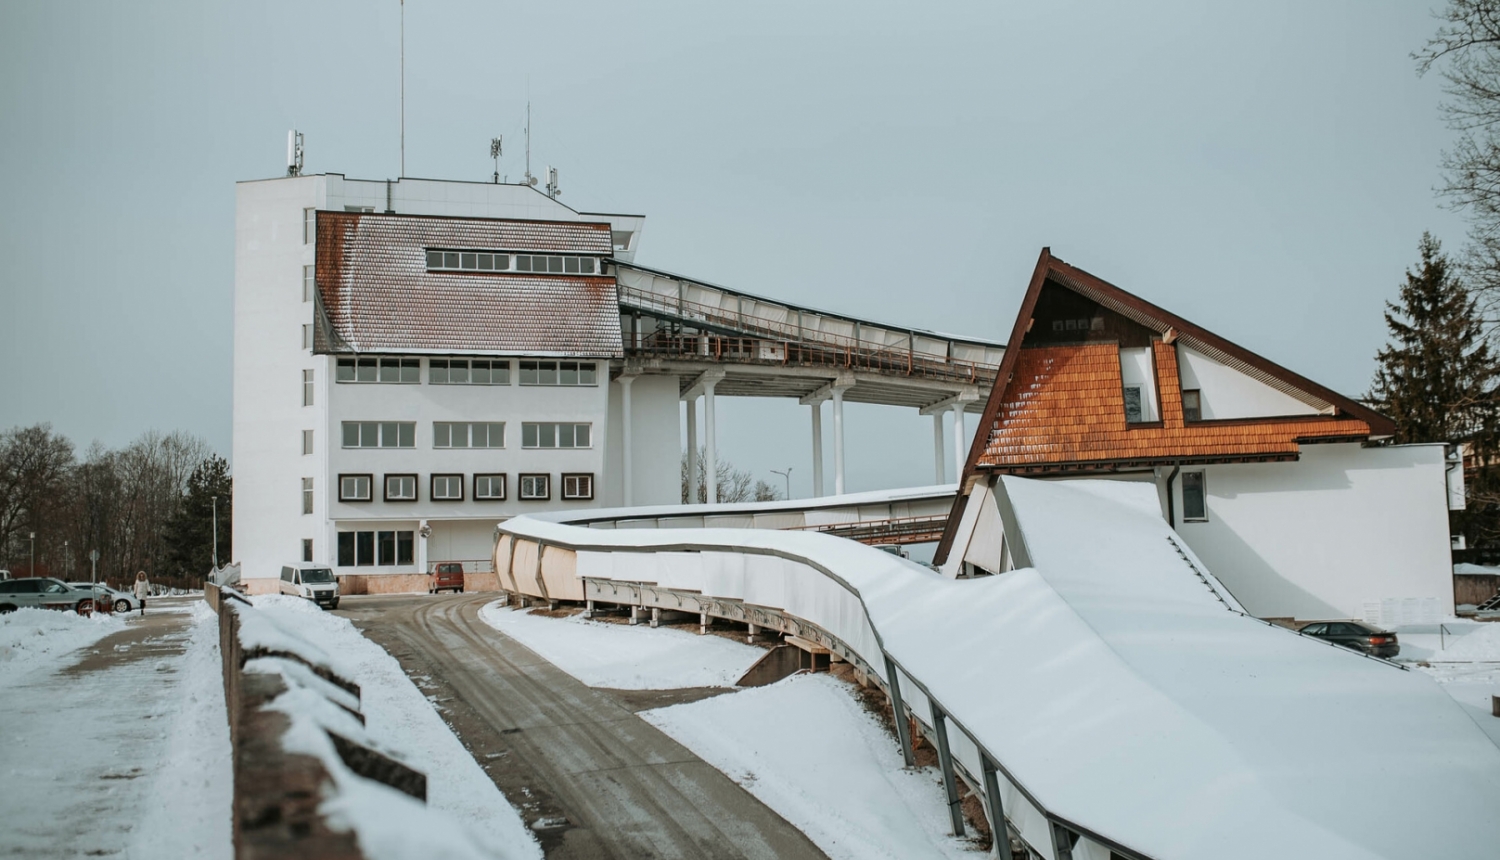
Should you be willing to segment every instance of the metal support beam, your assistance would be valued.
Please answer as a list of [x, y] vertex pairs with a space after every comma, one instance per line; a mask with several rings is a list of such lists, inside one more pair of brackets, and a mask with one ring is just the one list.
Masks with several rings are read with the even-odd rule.
[[845, 491], [845, 459], [844, 442], [843, 393], [845, 389], [841, 387], [835, 387], [832, 392], [834, 448], [835, 495], [843, 495]]
[[1050, 822], [1054, 853], [1056, 860], [1073, 860], [1073, 853], [1072, 848], [1076, 840], [1075, 835], [1062, 825], [1055, 822]]
[[813, 496], [818, 499], [824, 495], [823, 443], [821, 402], [810, 404], [811, 412], [813, 489]]
[[687, 408], [686, 413], [687, 451], [686, 455], [688, 479], [688, 491], [687, 504], [697, 504], [700, 481], [698, 471], [698, 464], [699, 452], [697, 434], [697, 396], [686, 399]]
[[717, 503], [716, 446], [715, 400], [714, 389], [717, 379], [711, 379], [704, 382], [706, 452], [705, 456], [706, 499], [709, 504]]
[[958, 793], [954, 768], [946, 728], [946, 713], [933, 701], [931, 707], [940, 765], [954, 836], [962, 839], [965, 835], [964, 818]]
[[966, 458], [964, 408], [963, 403], [956, 403], [952, 406], [953, 420], [953, 452], [955, 481], [962, 480], [964, 464]]
[[983, 780], [990, 819], [991, 831], [997, 856], [1006, 860], [1010, 860], [1010, 829], [1005, 814], [1000, 792], [996, 765], [986, 757], [982, 755]]
[[902, 751], [904, 762], [907, 767], [915, 766], [915, 760], [910, 733], [910, 726], [901, 693], [898, 671], [893, 660], [886, 656], [885, 661], [888, 693], [891, 701], [893, 717]]
[[944, 441], [943, 429], [943, 417], [941, 412], [933, 413], [934, 439], [934, 446], [935, 484], [943, 484], [945, 480]]
[[621, 420], [623, 505], [627, 507], [633, 505], [633, 483], [632, 386], [635, 376], [622, 375], [618, 379], [621, 389], [622, 422]]

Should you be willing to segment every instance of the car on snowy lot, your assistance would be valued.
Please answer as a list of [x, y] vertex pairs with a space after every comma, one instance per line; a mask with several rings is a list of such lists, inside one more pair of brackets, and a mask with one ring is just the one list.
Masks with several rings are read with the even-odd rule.
[[329, 568], [309, 565], [289, 565], [282, 568], [279, 593], [305, 598], [326, 609], [337, 609], [340, 598], [338, 581]]
[[1395, 658], [1400, 651], [1397, 635], [1359, 622], [1347, 621], [1321, 621], [1306, 624], [1300, 627], [1298, 632], [1315, 637], [1377, 657], [1387, 659]]
[[108, 605], [117, 613], [124, 613], [139, 610], [141, 601], [131, 593], [111, 588], [106, 583], [69, 582], [68, 585], [76, 589], [86, 591], [90, 590], [94, 591], [101, 606]]
[[436, 564], [429, 580], [429, 594], [435, 594], [443, 590], [451, 590], [455, 593], [464, 593], [464, 578], [462, 562], [445, 562]]
[[0, 581], [0, 613], [8, 613], [20, 608], [47, 608], [77, 611], [81, 614], [92, 611], [94, 604], [93, 591], [76, 589], [59, 580], [41, 577], [26, 577]]

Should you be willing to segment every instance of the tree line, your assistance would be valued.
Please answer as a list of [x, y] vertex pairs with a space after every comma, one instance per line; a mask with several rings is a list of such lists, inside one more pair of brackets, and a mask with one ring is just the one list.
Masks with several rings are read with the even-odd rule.
[[144, 571], [153, 583], [177, 587], [199, 587], [212, 566], [214, 549], [214, 496], [217, 500], [218, 556], [225, 564], [231, 557], [231, 485], [228, 463], [192, 434], [148, 432], [121, 448], [112, 450], [95, 441], [80, 456], [72, 442], [44, 423], [0, 432], [0, 563], [13, 577], [37, 575], [78, 580], [90, 578], [90, 552], [98, 551], [98, 577], [119, 586], [133, 579], [136, 571]]

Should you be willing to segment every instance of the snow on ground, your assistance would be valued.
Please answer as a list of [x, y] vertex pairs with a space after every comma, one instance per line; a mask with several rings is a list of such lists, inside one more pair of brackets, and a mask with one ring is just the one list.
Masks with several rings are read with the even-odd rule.
[[574, 616], [563, 619], [534, 615], [528, 611], [509, 608], [497, 602], [486, 605], [479, 615], [486, 623], [518, 641], [589, 686], [619, 689], [666, 689], [707, 686], [732, 686], [766, 651], [717, 636], [702, 636], [683, 630], [602, 623]]
[[122, 619], [110, 615], [82, 616], [72, 612], [27, 608], [0, 615], [0, 689], [38, 667], [55, 668], [58, 657], [76, 649], [92, 644], [107, 635], [123, 629]]
[[1427, 663], [1416, 667], [1436, 680], [1493, 741], [1500, 747], [1500, 719], [1492, 715], [1491, 696], [1500, 696], [1500, 623], [1453, 619], [1438, 625], [1409, 625], [1395, 628], [1401, 648], [1400, 661]]
[[361, 688], [361, 707], [369, 734], [398, 753], [403, 761], [426, 774], [428, 781], [428, 807], [444, 811], [459, 820], [485, 846], [503, 858], [541, 858], [541, 849], [517, 813], [436, 712], [428, 700], [407, 677], [396, 660], [383, 649], [366, 639], [347, 619], [325, 612], [304, 599], [281, 595], [264, 595], [251, 598], [258, 609], [272, 615], [275, 622], [295, 631], [328, 654], [336, 655], [339, 664]]
[[831, 858], [852, 860], [973, 857], [970, 844], [950, 836], [948, 812], [936, 769], [905, 770], [899, 749], [883, 727], [854, 699], [847, 685], [827, 675], [795, 675], [776, 684], [639, 714], [734, 780], [810, 837]]

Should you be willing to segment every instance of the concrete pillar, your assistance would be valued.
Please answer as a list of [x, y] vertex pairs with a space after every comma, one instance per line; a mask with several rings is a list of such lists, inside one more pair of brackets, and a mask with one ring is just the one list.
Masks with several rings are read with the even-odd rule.
[[659, 628], [661, 617], [661, 611], [659, 607], [651, 607], [650, 622], [649, 626], [652, 628]]
[[418, 526], [417, 563], [419, 572], [426, 573], [428, 569], [428, 536], [430, 533], [430, 526], [426, 520], [420, 520]]
[[705, 455], [706, 491], [706, 498], [709, 505], [717, 502], [716, 467], [717, 462], [716, 448], [715, 399], [714, 388], [717, 381], [711, 380], [704, 385], [706, 451]]
[[811, 404], [813, 494], [815, 498], [824, 496], [823, 441], [821, 411], [821, 402]]
[[686, 418], [687, 450], [686, 456], [688, 480], [688, 493], [687, 504], [697, 504], [700, 483], [698, 472], [697, 399], [696, 395], [687, 400]]
[[835, 490], [835, 495], [842, 495], [845, 491], [845, 467], [843, 423], [843, 389], [835, 387], [832, 391], [834, 448]]
[[945, 479], [944, 445], [943, 432], [943, 420], [942, 411], [933, 414], [934, 434], [934, 444], [935, 484], [943, 484]]
[[953, 449], [955, 481], [961, 481], [964, 464], [966, 458], [964, 405], [960, 403], [955, 403], [952, 408], [953, 414]]
[[620, 376], [619, 381], [621, 387], [622, 409], [622, 462], [623, 504], [630, 507], [633, 503], [633, 458], [631, 386], [634, 376]]

